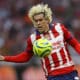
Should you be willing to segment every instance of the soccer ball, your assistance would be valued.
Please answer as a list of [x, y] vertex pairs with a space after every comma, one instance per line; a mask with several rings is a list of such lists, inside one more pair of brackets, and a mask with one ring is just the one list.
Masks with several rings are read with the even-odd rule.
[[46, 39], [37, 39], [39, 40], [35, 40], [33, 44], [33, 50], [34, 54], [38, 56], [39, 57], [44, 57], [48, 56], [51, 52], [52, 48], [52, 44], [50, 43], [51, 42]]

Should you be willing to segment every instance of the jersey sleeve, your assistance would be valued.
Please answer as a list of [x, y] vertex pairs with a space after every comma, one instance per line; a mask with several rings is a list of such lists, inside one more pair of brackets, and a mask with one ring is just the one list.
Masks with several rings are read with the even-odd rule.
[[33, 55], [32, 46], [32, 44], [30, 38], [28, 38], [27, 41], [27, 46], [26, 50], [22, 52], [17, 55], [13, 56], [3, 56], [5, 57], [4, 61], [13, 62], [21, 62], [19, 63], [24, 62], [26, 62], [30, 60]]
[[73, 37], [71, 33], [67, 30], [67, 27], [66, 29], [64, 25], [61, 25], [64, 35], [64, 38], [66, 42], [70, 45], [80, 54], [80, 44], [75, 37]]

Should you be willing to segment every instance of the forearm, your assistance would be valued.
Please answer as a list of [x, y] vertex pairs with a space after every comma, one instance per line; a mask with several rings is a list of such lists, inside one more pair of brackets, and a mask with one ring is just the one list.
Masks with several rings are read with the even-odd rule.
[[80, 55], [80, 43], [74, 38], [70, 40], [69, 43]]
[[14, 62], [18, 63], [19, 61], [19, 63], [24, 62], [30, 61], [29, 60], [32, 56], [31, 52], [30, 54], [25, 52], [23, 52], [18, 55], [14, 56], [4, 56], [4, 61], [13, 62]]

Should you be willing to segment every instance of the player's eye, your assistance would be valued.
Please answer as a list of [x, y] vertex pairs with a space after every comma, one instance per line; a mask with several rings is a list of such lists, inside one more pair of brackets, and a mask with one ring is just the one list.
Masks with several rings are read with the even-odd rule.
[[37, 19], [39, 20], [33, 20], [36, 22], [44, 20], [42, 19]]

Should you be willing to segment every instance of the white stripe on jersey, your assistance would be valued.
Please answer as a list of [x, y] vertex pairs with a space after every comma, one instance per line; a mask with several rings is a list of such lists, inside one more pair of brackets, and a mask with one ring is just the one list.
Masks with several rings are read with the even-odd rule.
[[33, 43], [36, 39], [36, 35], [35, 31], [32, 35], [31, 33], [31, 36], [30, 36], [32, 44], [33, 44]]

